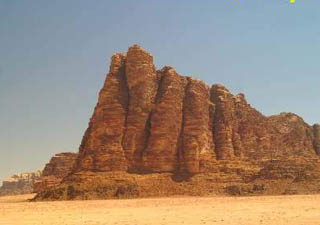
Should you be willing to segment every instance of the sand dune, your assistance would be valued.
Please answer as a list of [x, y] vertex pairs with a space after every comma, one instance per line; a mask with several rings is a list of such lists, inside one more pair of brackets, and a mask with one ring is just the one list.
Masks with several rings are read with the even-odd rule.
[[45, 202], [28, 202], [25, 200], [33, 196], [30, 195], [0, 197], [0, 225], [7, 225], [103, 225], [113, 224], [122, 225], [150, 225], [205, 224], [246, 225], [269, 224], [312, 225], [320, 224], [320, 195], [298, 196], [274, 196], [252, 197], [225, 197], [207, 198], [183, 197], [148, 199], [113, 200], [77, 201]]

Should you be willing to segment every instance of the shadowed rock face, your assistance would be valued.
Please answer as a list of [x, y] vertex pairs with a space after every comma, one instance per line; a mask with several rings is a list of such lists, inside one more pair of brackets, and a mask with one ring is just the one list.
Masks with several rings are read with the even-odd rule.
[[208, 171], [217, 160], [224, 160], [284, 158], [288, 156], [306, 156], [313, 157], [320, 151], [319, 126], [312, 127], [307, 124], [299, 117], [290, 113], [283, 113], [276, 116], [266, 117], [253, 108], [247, 103], [243, 94], [234, 95], [224, 87], [218, 84], [211, 87], [200, 81], [189, 77], [180, 76], [173, 68], [169, 67], [156, 71], [153, 62], [153, 56], [137, 45], [132, 45], [126, 54], [115, 54], [112, 58], [109, 72], [104, 85], [100, 92], [98, 102], [82, 141], [76, 165], [74, 171], [116, 171], [141, 172], [177, 172], [195, 173]]

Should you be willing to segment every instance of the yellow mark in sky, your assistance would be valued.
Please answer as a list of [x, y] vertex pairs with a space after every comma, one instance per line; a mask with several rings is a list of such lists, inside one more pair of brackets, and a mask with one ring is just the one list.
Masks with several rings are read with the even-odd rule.
[[[295, 3], [296, 0], [284, 0], [287, 2], [291, 3], [291, 4]], [[239, 3], [244, 2], [243, 0], [237, 0]]]

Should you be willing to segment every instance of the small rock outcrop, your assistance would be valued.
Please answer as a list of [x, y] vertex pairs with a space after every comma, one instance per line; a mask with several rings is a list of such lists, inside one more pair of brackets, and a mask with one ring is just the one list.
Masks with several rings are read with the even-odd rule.
[[[282, 183], [284, 188], [288, 178], [297, 181], [301, 173], [295, 170], [299, 162], [299, 168], [306, 168], [304, 179], [311, 177], [315, 182], [313, 192], [316, 188], [319, 161], [320, 147], [320, 125], [309, 126], [302, 118], [292, 113], [283, 113], [269, 117], [265, 116], [248, 104], [243, 93], [234, 96], [224, 85], [216, 84], [211, 87], [199, 80], [186, 76], [181, 76], [171, 67], [167, 66], [160, 70], [156, 70], [152, 55], [137, 45], [129, 46], [128, 53], [118, 53], [112, 56], [110, 68], [87, 129], [82, 140], [76, 162], [70, 175], [66, 178], [50, 193], [41, 192], [37, 199], [52, 199], [44, 196], [67, 196], [71, 199], [107, 198], [117, 196], [118, 184], [121, 190], [124, 181], [135, 187], [135, 196], [151, 196], [187, 193], [193, 194], [201, 189], [203, 193], [222, 193], [221, 189], [213, 190], [217, 186], [226, 187], [225, 183], [233, 183], [237, 186], [250, 182], [261, 182], [238, 189], [245, 193], [258, 190], [262, 193], [269, 184], [269, 180], [262, 177], [274, 177], [267, 168], [274, 168], [285, 172], [289, 176], [277, 178], [277, 184]], [[52, 169], [49, 165], [43, 174], [51, 174]], [[281, 187], [272, 193], [281, 194]], [[299, 182], [300, 190], [305, 190], [303, 184]], [[186, 182], [180, 185], [180, 181], [191, 182], [189, 186]], [[171, 181], [165, 180], [171, 175]], [[163, 184], [159, 185], [159, 179]], [[156, 189], [153, 184], [157, 184]]]
[[33, 186], [36, 180], [40, 178], [41, 174], [41, 170], [37, 170], [37, 171], [25, 173], [17, 174], [13, 175], [10, 179], [3, 181], [3, 183], [1, 187], [0, 188], [0, 196], [3, 195], [9, 195], [28, 194], [33, 193]]
[[38, 177], [34, 183], [33, 188], [36, 193], [40, 192], [40, 191], [49, 189], [54, 187], [58, 185], [62, 181], [64, 177], [71, 173], [77, 158], [78, 154], [76, 153], [67, 152], [65, 153], [60, 153], [55, 155], [51, 158], [50, 162], [46, 164], [44, 169], [43, 169], [41, 177]]

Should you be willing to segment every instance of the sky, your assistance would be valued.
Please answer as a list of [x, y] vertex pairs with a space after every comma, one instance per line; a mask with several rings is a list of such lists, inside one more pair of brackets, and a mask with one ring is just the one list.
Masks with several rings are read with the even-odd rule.
[[251, 105], [266, 115], [277, 114], [281, 112], [292, 112], [302, 116], [308, 124], [320, 123], [320, 107], [319, 103], [320, 71], [319, 55], [320, 51], [320, 0], [296, 0], [294, 4], [284, 0], [130, 0], [67, 0], [32, 0], [0, 0], [0, 181], [13, 174], [43, 168], [53, 154], [66, 151], [77, 151], [96, 102], [98, 93], [103, 84], [109, 66], [110, 58], [115, 52], [126, 52], [129, 46], [136, 43], [154, 55], [155, 65], [159, 69], [166, 65], [172, 65], [180, 75], [190, 75], [211, 84], [222, 83], [235, 94], [243, 92]]

